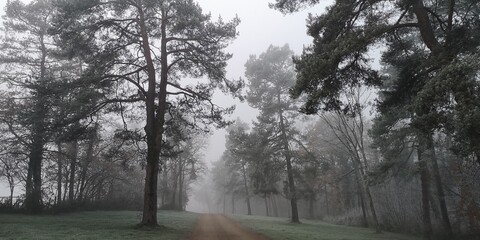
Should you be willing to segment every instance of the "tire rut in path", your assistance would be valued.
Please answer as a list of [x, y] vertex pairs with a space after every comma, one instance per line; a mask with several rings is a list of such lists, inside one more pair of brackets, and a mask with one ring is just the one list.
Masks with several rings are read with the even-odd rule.
[[222, 215], [214, 214], [201, 214], [197, 221], [197, 224], [194, 231], [189, 239], [192, 240], [269, 240], [266, 237], [255, 233], [239, 224], [239, 223], [226, 217]]

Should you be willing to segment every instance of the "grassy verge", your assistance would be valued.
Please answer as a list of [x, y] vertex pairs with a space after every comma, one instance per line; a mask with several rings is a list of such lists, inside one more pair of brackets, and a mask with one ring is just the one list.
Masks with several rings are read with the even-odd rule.
[[194, 228], [197, 216], [195, 213], [167, 211], [159, 211], [158, 222], [165, 227], [154, 229], [136, 228], [141, 219], [141, 213], [130, 211], [96, 211], [94, 212], [85, 212], [57, 215], [48, 215], [36, 216], [13, 214], [0, 214], [0, 239], [117, 239], [161, 239], [165, 240], [182, 239]]
[[239, 221], [242, 225], [247, 227], [274, 240], [302, 240], [306, 239], [313, 240], [419, 240], [420, 238], [405, 235], [386, 232], [379, 234], [374, 233], [373, 229], [333, 225], [324, 222], [318, 221], [301, 220], [303, 224], [293, 224], [284, 218], [277, 218], [241, 215], [232, 215], [231, 217]]

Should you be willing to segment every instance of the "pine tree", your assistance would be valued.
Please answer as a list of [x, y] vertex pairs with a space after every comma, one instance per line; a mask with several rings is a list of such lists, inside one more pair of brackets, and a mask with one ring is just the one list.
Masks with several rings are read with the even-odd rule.
[[[210, 101], [214, 88], [218, 87], [225, 91], [235, 92], [241, 85], [226, 79], [225, 74], [226, 61], [232, 56], [223, 51], [237, 35], [236, 28], [239, 23], [238, 17], [227, 23], [220, 19], [214, 23], [209, 14], [204, 14], [198, 4], [191, 0], [137, 0], [105, 1], [91, 0], [83, 1], [63, 0], [58, 2], [60, 9], [56, 21], [56, 30], [71, 56], [82, 55], [90, 64], [102, 69], [101, 78], [107, 81], [118, 82], [133, 90], [113, 101], [142, 103], [145, 110], [147, 149], [145, 188], [143, 216], [141, 225], [157, 226], [157, 176], [160, 169], [160, 155], [167, 113], [172, 105], [167, 95], [178, 96], [183, 99], [184, 107], [197, 117], [218, 121], [222, 114], [232, 110], [219, 108]], [[206, 76], [210, 81], [193, 87], [182, 84], [182, 78], [190, 77], [198, 78]], [[196, 102], [203, 102], [202, 105], [192, 104]]]
[[296, 106], [289, 96], [289, 89], [294, 83], [294, 76], [293, 65], [291, 58], [293, 54], [288, 45], [281, 47], [270, 46], [267, 51], [259, 56], [251, 56], [245, 65], [249, 90], [247, 94], [247, 100], [251, 106], [257, 108], [261, 111], [261, 115], [270, 116], [275, 119], [273, 123], [278, 130], [278, 141], [277, 145], [282, 147], [283, 155], [286, 165], [288, 179], [289, 197], [291, 202], [292, 216], [292, 222], [299, 223], [296, 192], [293, 173], [292, 158], [292, 153], [290, 147], [290, 133], [293, 124], [292, 117], [296, 111]]

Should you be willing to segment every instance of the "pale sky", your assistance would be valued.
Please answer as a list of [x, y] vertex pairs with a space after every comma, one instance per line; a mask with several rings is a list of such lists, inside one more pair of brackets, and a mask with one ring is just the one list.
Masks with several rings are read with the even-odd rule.
[[[306, 33], [306, 20], [308, 13], [318, 14], [324, 11], [326, 5], [331, 3], [331, 0], [325, 1], [313, 8], [309, 8], [304, 11], [293, 14], [285, 15], [268, 7], [268, 3], [275, 0], [243, 0], [239, 1], [225, 0], [196, 0], [205, 12], [211, 12], [213, 19], [217, 19], [220, 14], [225, 21], [232, 19], [237, 15], [242, 20], [238, 28], [239, 36], [228, 48], [228, 52], [233, 53], [233, 58], [229, 61], [227, 72], [227, 77], [237, 79], [244, 76], [244, 65], [250, 55], [254, 54], [257, 55], [265, 51], [270, 44], [281, 46], [285, 44], [289, 44], [291, 49], [297, 54], [300, 54], [304, 45], [310, 44], [312, 40]], [[214, 102], [221, 106], [229, 106], [236, 103], [237, 108], [234, 114], [228, 119], [235, 119], [238, 117], [245, 121], [249, 122], [255, 119], [257, 111], [249, 107], [246, 103], [242, 103], [218, 92], [214, 97]], [[224, 150], [225, 136], [225, 130], [215, 130], [210, 140], [210, 144], [205, 153], [205, 159], [208, 163], [218, 160]], [[1, 186], [4, 182], [0, 181], [0, 196], [8, 196], [8, 190]], [[3, 15], [3, 8], [8, 0], [0, 0], [1, 15]]]

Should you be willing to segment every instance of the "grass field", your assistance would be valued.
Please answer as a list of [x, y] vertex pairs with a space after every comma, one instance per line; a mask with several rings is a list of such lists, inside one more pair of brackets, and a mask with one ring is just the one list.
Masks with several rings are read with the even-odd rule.
[[282, 218], [276, 218], [255, 216], [239, 215], [232, 215], [231, 217], [235, 219], [245, 226], [259, 233], [269, 237], [275, 240], [359, 240], [419, 240], [422, 238], [386, 232], [377, 235], [374, 230], [365, 228], [342, 226], [334, 225], [318, 221], [312, 221], [301, 219], [302, 224], [295, 224], [289, 223], [288, 219]]
[[[185, 212], [165, 211], [159, 211], [159, 222], [164, 228], [153, 229], [137, 228], [136, 226], [140, 221], [141, 216], [140, 212], [124, 211], [95, 211], [56, 215], [47, 215], [35, 216], [15, 214], [0, 214], [0, 239], [113, 239], [117, 240], [124, 239], [160, 239], [164, 240], [185, 239], [194, 229], [198, 214]], [[370, 229], [333, 225], [317, 221], [302, 220], [302, 224], [290, 224], [286, 218], [273, 218], [257, 216], [234, 215], [230, 218], [235, 219], [245, 226], [274, 240], [405, 240], [417, 240], [421, 238], [390, 233], [376, 234]]]
[[191, 213], [168, 211], [160, 211], [158, 216], [159, 223], [166, 227], [157, 229], [139, 229], [135, 226], [141, 221], [141, 216], [139, 212], [123, 211], [112, 212], [108, 211], [96, 211], [94, 212], [86, 212], [57, 215], [44, 215], [40, 216], [0, 214], [0, 239], [97, 239], [160, 239], [164, 240], [183, 239], [194, 227], [197, 218], [197, 214]]

